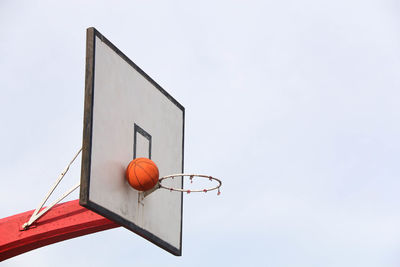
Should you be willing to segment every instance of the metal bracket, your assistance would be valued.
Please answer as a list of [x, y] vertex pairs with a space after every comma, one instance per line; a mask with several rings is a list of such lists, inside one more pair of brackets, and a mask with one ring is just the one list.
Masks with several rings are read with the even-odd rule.
[[82, 150], [82, 148], [80, 148], [71, 161], [64, 170], [63, 170], [53, 186], [51, 188], [43, 200], [33, 213], [28, 222], [24, 223], [22, 226], [22, 230], [28, 230], [31, 225], [42, 216], [46, 213], [54, 206], [66, 197], [76, 189], [80, 186], [80, 182], [75, 185], [69, 190], [66, 192], [60, 197], [48, 206], [42, 210], [43, 207], [46, 202], [55, 189], [68, 171], [70, 167]]
[[160, 188], [160, 186], [158, 182], [153, 188], [146, 191], [140, 192], [142, 191], [139, 191], [138, 196], [138, 203], [142, 205], [143, 207], [144, 205], [144, 199], [149, 195], [155, 191]]

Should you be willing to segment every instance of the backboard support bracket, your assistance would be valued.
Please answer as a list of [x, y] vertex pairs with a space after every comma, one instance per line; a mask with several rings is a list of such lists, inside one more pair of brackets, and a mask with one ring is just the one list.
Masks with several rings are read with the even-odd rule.
[[142, 205], [144, 205], [144, 202], [143, 201], [146, 197], [160, 188], [159, 184], [158, 183], [151, 189], [146, 191], [140, 192], [139, 191], [138, 198], [138, 203]]
[[42, 209], [44, 205], [64, 177], [68, 171], [70, 167], [81, 152], [83, 148], [80, 148], [78, 152], [75, 154], [73, 158], [63, 171], [62, 171], [60, 175], [43, 200], [37, 207], [33, 213], [28, 221], [22, 225], [22, 229], [20, 230], [28, 230], [31, 225], [50, 210], [53, 207], [61, 201], [75, 190], [80, 186], [80, 182], [79, 182], [48, 206], [46, 208]]

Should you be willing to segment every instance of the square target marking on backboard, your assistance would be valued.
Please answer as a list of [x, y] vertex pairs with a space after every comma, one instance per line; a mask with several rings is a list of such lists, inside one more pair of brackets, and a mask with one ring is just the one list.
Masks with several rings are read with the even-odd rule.
[[133, 159], [144, 157], [151, 159], [151, 148], [152, 142], [151, 135], [148, 133], [146, 131], [136, 124], [134, 124], [134, 140], [133, 155]]
[[[156, 190], [138, 204], [138, 197], [139, 192], [130, 187], [124, 176], [127, 165], [135, 157], [150, 157], [158, 165], [160, 176], [184, 172], [184, 123], [185, 111], [183, 106], [178, 102], [115, 46], [94, 28], [88, 28], [87, 33], [85, 95], [83, 142], [80, 199], [80, 204], [123, 226], [175, 255], [181, 255], [182, 243], [182, 223], [183, 201], [182, 193], [170, 192], [166, 190]], [[183, 178], [168, 181], [171, 187], [183, 188]]]

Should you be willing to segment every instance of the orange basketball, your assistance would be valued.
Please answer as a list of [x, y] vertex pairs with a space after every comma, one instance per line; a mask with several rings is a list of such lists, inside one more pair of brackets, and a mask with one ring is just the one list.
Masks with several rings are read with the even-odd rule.
[[126, 170], [126, 178], [130, 185], [135, 189], [139, 191], [146, 191], [154, 187], [157, 183], [159, 179], [159, 172], [158, 168], [155, 163], [151, 160], [147, 158], [136, 158], [130, 162]]

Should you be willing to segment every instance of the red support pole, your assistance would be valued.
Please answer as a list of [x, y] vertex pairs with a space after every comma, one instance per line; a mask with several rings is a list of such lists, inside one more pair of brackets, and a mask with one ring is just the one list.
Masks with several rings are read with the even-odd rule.
[[40, 247], [76, 237], [114, 228], [119, 227], [119, 225], [79, 205], [79, 200], [74, 200], [68, 202], [62, 203], [55, 206], [51, 209], [26, 230], [22, 230], [22, 225], [29, 220], [34, 211], [33, 210], [8, 217], [0, 219], [0, 261], [4, 260]]

